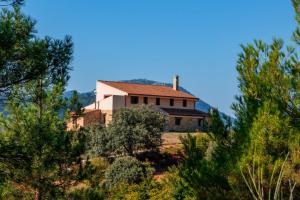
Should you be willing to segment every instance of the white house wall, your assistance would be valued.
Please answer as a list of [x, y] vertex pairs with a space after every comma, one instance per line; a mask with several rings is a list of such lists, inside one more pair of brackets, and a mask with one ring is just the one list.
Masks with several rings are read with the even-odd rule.
[[128, 95], [127, 93], [110, 86], [106, 85], [106, 84], [99, 81], [96, 81], [96, 102], [103, 100], [105, 95], [119, 95], [121, 96]]
[[[158, 107], [165, 108], [169, 108], [186, 109], [194, 109], [195, 107], [195, 101], [193, 100], [186, 99], [187, 101], [187, 106], [185, 107], [183, 107], [183, 100], [185, 99], [177, 98], [179, 99], [173, 98], [164, 98], [160, 97], [160, 106], [157, 106]], [[132, 97], [128, 96], [126, 98], [126, 107], [137, 106], [135, 105], [140, 105], [144, 104], [144, 96], [139, 96], [139, 100], [138, 104], [131, 104], [131, 98]], [[152, 105], [156, 107], [156, 101], [156, 97], [148, 96], [148, 105]], [[170, 106], [170, 99], [174, 99], [174, 106]], [[147, 97], [146, 95], [145, 97]]]

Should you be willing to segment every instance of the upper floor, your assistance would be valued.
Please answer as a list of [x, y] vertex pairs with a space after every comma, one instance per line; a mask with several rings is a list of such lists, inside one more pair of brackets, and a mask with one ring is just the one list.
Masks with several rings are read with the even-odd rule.
[[96, 81], [96, 99], [95, 104], [86, 107], [90, 109], [94, 108], [104, 110], [116, 110], [123, 107], [129, 107], [139, 105], [151, 105], [155, 107], [162, 108], [190, 109], [195, 109], [195, 105], [198, 100], [198, 98], [188, 93], [179, 90], [179, 77], [175, 76], [173, 82], [173, 87], [170, 87], [162, 85], [152, 85], [129, 83], [122, 82], [104, 81]]

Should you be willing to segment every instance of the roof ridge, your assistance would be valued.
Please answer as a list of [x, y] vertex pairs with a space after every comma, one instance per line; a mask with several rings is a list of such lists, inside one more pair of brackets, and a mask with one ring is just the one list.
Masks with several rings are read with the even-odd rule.
[[[142, 85], [157, 86], [161, 86], [169, 88], [172, 88], [166, 84], [167, 83], [161, 84], [154, 84], [140, 83], [134, 83], [122, 81], [114, 81], [102, 80], [98, 80], [96, 81], [103, 82], [109, 82], [118, 83], [122, 83], [136, 85]], [[186, 93], [186, 92], [179, 90], [178, 91]]]
[[[132, 92], [132, 87], [149, 87], [150, 90], [152, 86], [152, 93], [153, 93], [153, 90], [157, 90], [157, 91], [161, 90], [165, 90], [165, 93], [163, 94], [159, 94], [155, 92], [154, 93], [156, 94], [151, 94], [149, 92], [149, 95], [156, 95], [170, 97], [176, 97], [178, 95], [179, 98], [189, 98], [198, 99], [197, 97], [185, 91], [179, 90], [173, 90], [171, 86], [168, 84], [157, 84], [137, 83], [133, 83], [122, 81], [114, 81], [100, 80], [96, 80], [98, 81], [109, 86], [114, 87], [125, 92], [129, 94], [140, 94], [140, 95], [145, 94], [147, 93], [142, 93], [146, 91], [144, 91], [139, 90], [139, 91]], [[123, 88], [122, 87], [121, 85], [122, 83], [124, 87], [128, 87], [127, 89]], [[118, 87], [118, 84], [120, 84], [120, 87]], [[144, 88], [144, 90], [148, 89], [146, 88]], [[131, 92], [130, 90], [131, 88]]]

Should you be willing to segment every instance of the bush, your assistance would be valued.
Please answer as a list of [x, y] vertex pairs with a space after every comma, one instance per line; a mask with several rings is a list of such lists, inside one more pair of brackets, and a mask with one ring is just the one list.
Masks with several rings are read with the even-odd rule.
[[128, 157], [123, 157], [116, 159], [108, 169], [106, 172], [105, 176], [108, 187], [113, 187], [121, 183], [125, 183], [132, 184], [141, 182], [143, 178], [147, 176], [147, 170], [145, 166], [139, 161], [135, 158], [127, 156]]
[[138, 184], [124, 184], [126, 183], [117, 184], [119, 185], [111, 190], [110, 191], [110, 198], [108, 199], [117, 200], [168, 200], [173, 199], [170, 193], [171, 191], [169, 185], [165, 185], [165, 183], [160, 183], [152, 179], [145, 179], [144, 181]]
[[77, 189], [70, 193], [72, 194], [69, 195], [69, 199], [74, 200], [100, 200], [105, 199], [105, 192], [100, 188], [83, 188], [81, 189]]
[[80, 132], [84, 133], [86, 137], [86, 144], [87, 154], [93, 157], [96, 157], [100, 155], [100, 156], [107, 157], [110, 155], [112, 147], [110, 146], [112, 139], [105, 128], [102, 126], [96, 125], [92, 125], [80, 129]]
[[91, 155], [99, 155], [105, 157], [112, 157], [118, 155], [126, 155], [133, 156], [135, 152], [140, 151], [157, 151], [162, 143], [161, 134], [164, 128], [166, 121], [166, 119], [164, 115], [148, 106], [140, 106], [127, 109], [121, 109], [115, 114], [113, 119], [107, 128], [99, 126], [93, 126], [82, 129], [81, 131], [83, 131], [87, 137], [87, 148]]
[[100, 183], [103, 183], [105, 176], [105, 172], [109, 165], [109, 164], [105, 159], [98, 157], [99, 158], [94, 158], [90, 160], [87, 160], [84, 166], [79, 170], [78, 179], [81, 180], [85, 180], [89, 181], [89, 185], [92, 187], [97, 187], [103, 185]]
[[111, 137], [112, 138], [111, 143], [112, 150], [116, 153], [126, 154], [132, 156], [136, 151], [141, 150], [158, 150], [162, 142], [161, 135], [165, 125], [166, 120], [164, 115], [148, 106], [141, 106], [128, 109], [122, 109], [117, 112], [113, 119], [112, 123], [108, 126], [107, 130]]

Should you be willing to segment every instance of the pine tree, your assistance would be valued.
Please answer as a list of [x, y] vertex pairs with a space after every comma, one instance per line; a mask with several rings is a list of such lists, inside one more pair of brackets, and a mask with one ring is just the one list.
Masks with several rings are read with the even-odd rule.
[[[177, 185], [177, 189], [182, 193], [196, 199], [233, 199], [232, 190], [229, 184], [228, 177], [233, 165], [231, 156], [232, 148], [232, 136], [231, 123], [229, 119], [224, 122], [217, 110], [213, 110], [211, 114], [211, 123], [208, 134], [209, 138], [207, 148], [200, 148], [199, 146], [197, 137], [189, 135], [181, 139], [184, 147], [185, 155], [185, 159], [179, 168], [179, 172], [178, 173], [181, 179]], [[178, 195], [176, 194], [179, 200]]]
[[[243, 179], [247, 184], [253, 198], [263, 199], [268, 197], [272, 198], [279, 195], [289, 195], [291, 186], [295, 183], [299, 184], [299, 178], [295, 178], [297, 174], [297, 169], [300, 159], [299, 148], [300, 140], [299, 133], [300, 129], [299, 125], [300, 69], [300, 63], [297, 56], [295, 48], [291, 47], [284, 48], [283, 40], [276, 39], [269, 45], [261, 41], [255, 41], [254, 44], [250, 44], [242, 47], [243, 52], [239, 56], [237, 70], [239, 74], [239, 86], [241, 93], [233, 107], [237, 117], [235, 129], [236, 134], [235, 153], [237, 164], [237, 171], [243, 175]], [[276, 190], [278, 170], [278, 165], [282, 165], [285, 160], [284, 178], [280, 183], [280, 190]], [[299, 192], [299, 186], [297, 186], [293, 193]]]
[[[65, 101], [62, 94], [69, 78], [70, 64], [73, 46], [71, 39], [68, 37], [64, 40], [54, 40], [47, 38], [44, 40], [34, 40], [34, 42], [26, 43], [27, 37], [25, 37], [25, 47], [30, 47], [23, 50], [27, 52], [33, 53], [29, 50], [38, 50], [38, 54], [23, 61], [27, 64], [22, 67], [28, 67], [36, 72], [34, 78], [28, 78], [27, 71], [19, 72], [23, 68], [18, 68], [17, 72], [8, 73], [14, 78], [8, 80], [17, 80], [14, 83], [20, 83], [18, 80], [24, 80], [22, 85], [18, 84], [12, 86], [5, 113], [1, 115], [0, 122], [1, 131], [0, 138], [0, 176], [4, 185], [12, 185], [12, 193], [16, 193], [21, 188], [23, 188], [22, 193], [18, 198], [24, 198], [24, 195], [34, 195], [36, 199], [54, 199], [65, 194], [71, 181], [75, 181], [76, 171], [76, 164], [80, 163], [80, 156], [84, 150], [84, 136], [76, 132], [67, 132], [65, 123], [67, 115], [61, 114], [67, 110]], [[29, 36], [33, 26], [32, 21], [27, 18], [17, 9], [15, 12], [6, 11], [2, 14], [7, 17], [1, 17], [3, 23], [10, 25], [5, 20], [11, 21], [13, 17], [17, 21], [16, 25], [24, 26], [28, 26]], [[6, 63], [10, 63], [9, 57], [0, 57]], [[0, 52], [6, 55], [11, 55], [6, 51]], [[35, 71], [36, 66], [42, 71]], [[8, 198], [6, 195], [0, 198]]]
[[35, 79], [47, 73], [53, 73], [53, 79], [60, 73], [64, 73], [65, 70], [69, 70], [70, 66], [69, 64], [72, 58], [72, 43], [70, 37], [67, 36], [64, 40], [57, 40], [47, 37], [42, 39], [37, 37], [35, 27], [36, 22], [29, 17], [23, 14], [18, 6], [14, 6], [12, 10], [4, 8], [0, 11], [0, 92], [6, 92], [10, 90], [10, 88], [16, 85], [25, 83]]

